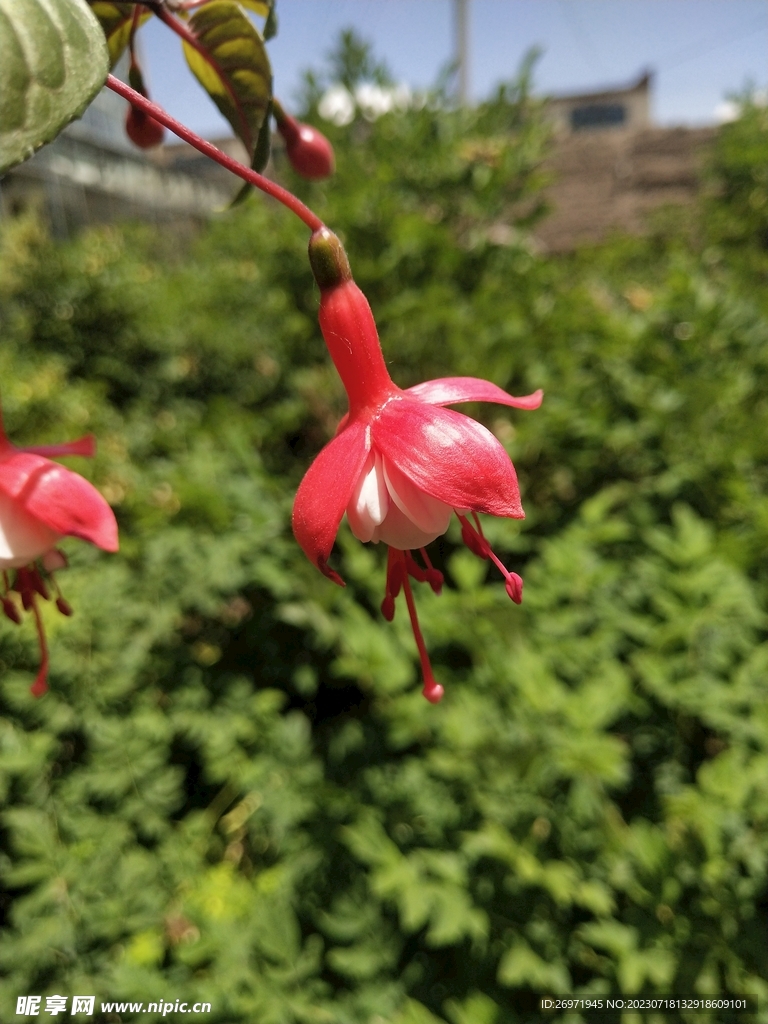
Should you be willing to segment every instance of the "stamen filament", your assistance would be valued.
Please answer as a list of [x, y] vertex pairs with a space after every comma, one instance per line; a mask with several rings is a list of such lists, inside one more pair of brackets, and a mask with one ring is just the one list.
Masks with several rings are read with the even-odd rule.
[[471, 511], [476, 524], [476, 529], [471, 525], [465, 516], [456, 513], [462, 525], [462, 537], [469, 548], [477, 555], [486, 559], [490, 559], [497, 567], [505, 579], [505, 588], [509, 597], [517, 604], [522, 603], [522, 596], [523, 580], [519, 575], [507, 569], [493, 551], [482, 531], [482, 527], [476, 512]]
[[420, 628], [407, 571], [403, 578], [403, 586], [415, 641], [419, 654], [424, 682], [422, 693], [425, 698], [432, 703], [439, 703], [444, 695], [444, 689], [442, 685], [436, 682]]
[[42, 620], [39, 609], [33, 595], [31, 599], [31, 609], [35, 617], [36, 624], [41, 654], [41, 664], [37, 675], [35, 681], [30, 688], [30, 692], [36, 697], [40, 697], [46, 693], [48, 689], [47, 679], [49, 666], [49, 654]]

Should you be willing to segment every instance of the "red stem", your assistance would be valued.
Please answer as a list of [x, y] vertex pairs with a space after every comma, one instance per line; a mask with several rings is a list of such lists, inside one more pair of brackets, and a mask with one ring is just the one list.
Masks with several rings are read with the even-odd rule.
[[281, 203], [298, 217], [313, 232], [325, 226], [320, 218], [288, 190], [230, 157], [215, 146], [201, 138], [176, 119], [170, 116], [163, 108], [143, 97], [129, 86], [110, 74], [105, 82], [106, 86], [128, 101], [135, 107], [152, 117], [204, 155], [212, 159], [228, 170]]
[[246, 140], [246, 146], [250, 151], [253, 146], [253, 141], [248, 123], [238, 99], [224, 71], [206, 48], [185, 23], [171, 14], [162, 6], [152, 7], [157, 17], [162, 21], [183, 40], [196, 50], [217, 74], [228, 94], [229, 98], [238, 114], [241, 130]]
[[134, 9], [132, 17], [129, 41], [129, 48], [131, 65], [135, 65], [135, 54], [134, 50], [135, 44], [135, 35], [140, 23], [141, 11], [141, 5], [137, 4]]

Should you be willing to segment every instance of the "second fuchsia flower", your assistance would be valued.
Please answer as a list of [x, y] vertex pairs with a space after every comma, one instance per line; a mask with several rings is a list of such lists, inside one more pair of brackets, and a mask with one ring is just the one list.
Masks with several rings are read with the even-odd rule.
[[[58, 610], [65, 615], [71, 615], [71, 608], [61, 595], [54, 575], [55, 571], [67, 565], [66, 557], [56, 546], [65, 535], [79, 537], [107, 551], [116, 551], [118, 547], [117, 525], [111, 508], [96, 488], [79, 475], [54, 462], [49, 458], [69, 455], [94, 456], [94, 438], [90, 436], [65, 444], [17, 448], [6, 438], [0, 417], [0, 571], [3, 583], [0, 604], [6, 617], [18, 624], [21, 620], [21, 608], [35, 617], [41, 653], [41, 666], [31, 690], [36, 697], [47, 691], [48, 654], [38, 598], [48, 599], [53, 588]], [[13, 597], [14, 592], [21, 601], [20, 609]]]
[[[309, 246], [310, 263], [321, 291], [319, 318], [323, 336], [347, 392], [350, 406], [334, 437], [319, 454], [302, 480], [293, 507], [293, 531], [306, 556], [329, 578], [343, 586], [341, 577], [327, 564], [344, 512], [354, 535], [361, 541], [382, 541], [389, 546], [386, 591], [381, 611], [389, 621], [394, 617], [394, 600], [403, 589], [424, 674], [423, 696], [435, 704], [443, 697], [443, 687], [435, 681], [417, 618], [409, 578], [427, 582], [439, 594], [443, 576], [432, 567], [425, 546], [445, 532], [454, 512], [461, 522], [463, 542], [476, 554], [492, 560], [503, 574], [509, 596], [518, 604], [522, 598], [522, 578], [504, 568], [483, 535], [477, 513], [520, 519], [524, 517], [516, 474], [511, 460], [498, 440], [480, 422], [443, 407], [467, 401], [486, 401], [529, 410], [540, 407], [543, 392], [515, 398], [488, 381], [466, 377], [442, 378], [401, 391], [391, 379], [385, 365], [374, 320], [367, 300], [353, 280], [344, 249], [334, 234], [324, 227], [313, 234]], [[413, 557], [418, 549], [423, 566]]]

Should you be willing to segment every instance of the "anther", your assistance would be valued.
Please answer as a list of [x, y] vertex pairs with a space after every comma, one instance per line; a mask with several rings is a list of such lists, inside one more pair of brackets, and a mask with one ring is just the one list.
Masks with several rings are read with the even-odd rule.
[[3, 612], [8, 619], [18, 625], [21, 623], [21, 615], [16, 605], [12, 599], [6, 596], [2, 597], [2, 604]]
[[426, 580], [435, 594], [440, 595], [444, 581], [444, 577], [441, 571], [434, 568], [427, 552], [425, 548], [421, 548], [420, 552], [427, 568], [426, 571]]

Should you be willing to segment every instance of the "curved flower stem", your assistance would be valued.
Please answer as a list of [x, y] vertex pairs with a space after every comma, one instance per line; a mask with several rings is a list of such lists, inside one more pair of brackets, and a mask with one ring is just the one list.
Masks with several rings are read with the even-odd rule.
[[240, 102], [229, 81], [227, 76], [217, 62], [185, 22], [168, 12], [162, 4], [152, 4], [151, 8], [159, 19], [163, 22], [202, 57], [215, 72], [228, 94], [230, 101], [237, 112], [240, 122], [240, 129], [247, 144], [247, 148], [252, 149], [253, 142], [249, 126], [242, 109]]
[[142, 96], [129, 86], [110, 74], [105, 83], [107, 87], [153, 118], [196, 149], [233, 173], [281, 203], [298, 217], [313, 233], [324, 226], [322, 220], [295, 196], [286, 189], [227, 155], [210, 143], [201, 138], [176, 119], [172, 117], [161, 107]]

